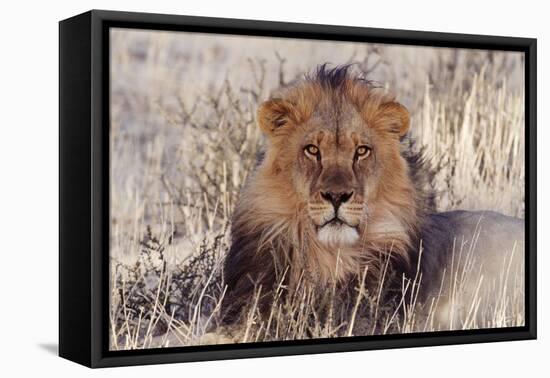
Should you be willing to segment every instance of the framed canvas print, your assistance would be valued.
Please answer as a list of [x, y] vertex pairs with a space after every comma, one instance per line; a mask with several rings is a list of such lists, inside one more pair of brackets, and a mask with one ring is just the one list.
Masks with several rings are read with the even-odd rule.
[[144, 364], [526, 339], [536, 338], [536, 195], [535, 190], [536, 40], [532, 39], [101, 11], [92, 11], [60, 22], [60, 356], [91, 367]]

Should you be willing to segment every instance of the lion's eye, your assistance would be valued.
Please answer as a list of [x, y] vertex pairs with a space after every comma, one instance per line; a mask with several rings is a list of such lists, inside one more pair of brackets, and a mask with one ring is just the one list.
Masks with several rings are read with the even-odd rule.
[[364, 146], [361, 146], [357, 147], [356, 152], [356, 158], [358, 159], [365, 158], [369, 156], [371, 152], [371, 148], [363, 145]]
[[311, 145], [307, 145], [304, 149], [304, 152], [308, 155], [310, 155], [314, 157], [319, 157], [320, 153], [319, 149], [317, 146], [310, 144]]

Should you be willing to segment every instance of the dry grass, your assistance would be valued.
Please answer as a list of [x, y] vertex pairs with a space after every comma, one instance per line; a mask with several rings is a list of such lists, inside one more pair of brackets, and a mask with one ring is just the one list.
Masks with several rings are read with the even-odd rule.
[[[413, 133], [437, 169], [436, 182], [439, 210], [462, 209], [488, 209], [523, 218], [524, 211], [524, 153], [523, 62], [520, 54], [395, 46], [250, 38], [246, 43], [251, 55], [243, 56], [242, 43], [238, 38], [119, 30], [112, 33], [111, 217], [111, 349], [143, 348], [230, 341], [212, 336], [215, 332], [231, 336], [231, 342], [255, 341], [512, 326], [523, 324], [523, 278], [509, 273], [515, 245], [503, 254], [501, 276], [490, 281], [481, 274], [475, 258], [476, 240], [457, 240], [453, 263], [446, 268], [441, 287], [449, 288], [449, 297], [437, 296], [421, 302], [416, 296], [423, 277], [403, 278], [401, 294], [389, 301], [383, 281], [376, 290], [368, 290], [369, 270], [361, 274], [357, 288], [343, 299], [335, 284], [328, 294], [320, 297], [314, 288], [302, 286], [291, 296], [280, 296], [274, 302], [267, 320], [259, 318], [253, 293], [244, 326], [238, 330], [218, 329], [224, 291], [220, 268], [229, 245], [230, 216], [239, 190], [254, 166], [263, 141], [255, 122], [256, 108], [270, 91], [324, 62], [341, 63], [358, 62], [357, 68], [397, 93], [411, 112]], [[443, 313], [449, 320], [442, 325], [437, 321]]]

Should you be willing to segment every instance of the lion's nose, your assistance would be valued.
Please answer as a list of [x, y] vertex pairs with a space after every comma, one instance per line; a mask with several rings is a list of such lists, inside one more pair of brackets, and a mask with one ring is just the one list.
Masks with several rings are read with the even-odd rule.
[[349, 192], [335, 192], [327, 191], [325, 192], [321, 192], [321, 194], [322, 198], [331, 203], [336, 211], [337, 211], [341, 204], [346, 202], [352, 197], [353, 193], [353, 191]]

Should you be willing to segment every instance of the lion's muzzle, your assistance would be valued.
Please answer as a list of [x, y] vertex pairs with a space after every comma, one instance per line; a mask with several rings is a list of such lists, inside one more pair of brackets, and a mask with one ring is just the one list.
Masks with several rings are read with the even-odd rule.
[[309, 203], [309, 214], [315, 226], [318, 238], [323, 244], [331, 246], [343, 246], [355, 244], [359, 237], [359, 233], [358, 229], [361, 219], [364, 215], [364, 204], [354, 201], [354, 191], [321, 191], [317, 201], [313, 201]]

